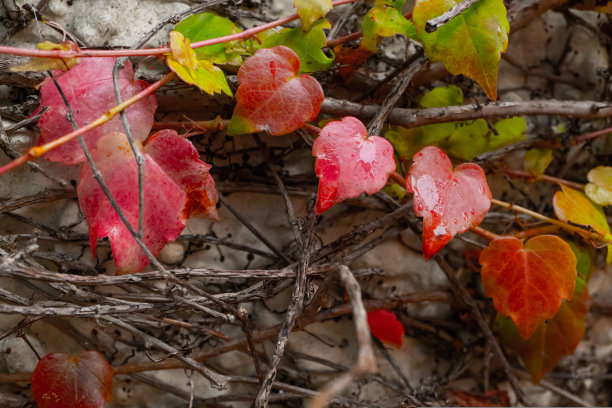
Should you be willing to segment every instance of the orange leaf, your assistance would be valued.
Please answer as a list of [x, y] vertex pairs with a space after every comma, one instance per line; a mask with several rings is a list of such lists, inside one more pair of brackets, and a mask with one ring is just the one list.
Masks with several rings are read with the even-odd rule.
[[517, 353], [520, 357], [527, 371], [531, 374], [533, 383], [538, 383], [549, 372], [555, 367], [562, 356], [572, 354], [583, 337], [585, 330], [585, 317], [588, 311], [590, 303], [587, 286], [582, 279], [578, 278], [576, 285], [576, 291], [571, 300], [563, 303], [554, 318], [541, 327], [528, 339], [523, 339], [519, 334], [516, 327], [511, 320], [498, 316], [496, 324], [500, 334], [500, 339], [503, 346]]
[[113, 369], [98, 351], [87, 351], [78, 356], [74, 356], [62, 353], [48, 354], [40, 360], [31, 377], [32, 393], [34, 399], [39, 408], [65, 408], [69, 407], [88, 408], [103, 408], [105, 403], [111, 401], [113, 396], [113, 380], [114, 374]]
[[463, 407], [506, 407], [510, 406], [509, 398], [506, 391], [498, 390], [491, 390], [484, 393], [480, 393], [461, 391], [453, 391], [451, 394], [458, 406]]
[[500, 314], [510, 317], [516, 325], [521, 336], [525, 339], [529, 339], [545, 320], [552, 318], [558, 312], [562, 299], [569, 299], [574, 291], [577, 274], [576, 268], [577, 262], [576, 257], [570, 246], [558, 236], [542, 235], [531, 239], [524, 245], [519, 239], [512, 237], [503, 237], [492, 241], [480, 256], [482, 282], [486, 295], [493, 298], [495, 307]]

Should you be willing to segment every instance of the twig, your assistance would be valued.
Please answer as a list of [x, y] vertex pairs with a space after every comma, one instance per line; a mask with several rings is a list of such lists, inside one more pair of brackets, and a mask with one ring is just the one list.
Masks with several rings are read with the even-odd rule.
[[422, 64], [426, 59], [421, 48], [406, 64], [406, 68], [398, 75], [396, 84], [394, 86], [385, 98], [380, 109], [371, 121], [368, 127], [368, 135], [378, 135], [382, 129], [384, 123], [401, 96], [402, 96], [408, 87], [415, 73], [420, 69]]
[[296, 278], [291, 300], [285, 318], [278, 336], [273, 354], [269, 364], [269, 367], [254, 403], [255, 408], [268, 407], [268, 397], [277, 372], [277, 368], [284, 353], [288, 340], [289, 335], [302, 311], [306, 286], [307, 271], [314, 242], [314, 229], [316, 217], [314, 210], [314, 204], [315, 200], [312, 195], [307, 203], [308, 214], [304, 229], [304, 234], [298, 242], [300, 242], [301, 258], [298, 267], [298, 272]]
[[[578, 118], [605, 118], [612, 117], [612, 103], [592, 101], [537, 100], [535, 101], [509, 102], [489, 102], [485, 104], [474, 104], [424, 109], [417, 109], [395, 108], [391, 110], [388, 120], [391, 124], [412, 128], [437, 123], [499, 117], [522, 116], [564, 116]], [[378, 105], [364, 105], [327, 97], [321, 105], [321, 112], [333, 116], [345, 116], [350, 115], [365, 119], [372, 118], [382, 108]]]
[[[549, 390], [565, 398], [578, 406], [588, 407], [592, 407], [593, 405], [571, 393], [545, 380], [541, 380], [537, 385], [541, 387]], [[531, 380], [531, 376], [527, 373], [521, 370], [515, 368], [514, 370], [516, 374], [523, 378], [527, 380]]]
[[243, 216], [238, 212], [224, 195], [218, 192], [218, 198], [221, 203], [250, 231], [265, 245], [281, 259], [288, 264], [293, 264], [292, 260], [290, 259], [262, 234]]
[[441, 27], [449, 22], [454, 18], [458, 16], [480, 0], [463, 0], [458, 4], [452, 7], [451, 9], [437, 17], [434, 18], [427, 21], [425, 27], [425, 31], [428, 33], [432, 33]]
[[317, 394], [308, 405], [311, 408], [324, 408], [333, 396], [340, 394], [354, 379], [365, 374], [377, 372], [376, 361], [372, 346], [366, 311], [361, 296], [361, 289], [347, 266], [341, 265], [338, 270], [340, 279], [350, 296], [359, 347], [358, 358], [357, 363], [347, 372], [343, 374], [327, 385], [324, 390]]
[[438, 254], [434, 258], [446, 275], [458, 299], [468, 307], [472, 316], [476, 321], [478, 325], [484, 333], [494, 352], [502, 364], [507, 377], [518, 398], [519, 402], [526, 406], [531, 406], [524, 392], [521, 387], [515, 374], [502, 349], [485, 319], [478, 305], [462, 285], [458, 281], [455, 270], [450, 266], [442, 256]]

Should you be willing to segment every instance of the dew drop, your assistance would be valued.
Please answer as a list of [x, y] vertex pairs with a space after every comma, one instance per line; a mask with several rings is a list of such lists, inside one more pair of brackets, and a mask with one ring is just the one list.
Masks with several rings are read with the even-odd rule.
[[417, 210], [420, 211], [424, 210], [423, 209], [423, 205], [419, 203], [417, 206]]

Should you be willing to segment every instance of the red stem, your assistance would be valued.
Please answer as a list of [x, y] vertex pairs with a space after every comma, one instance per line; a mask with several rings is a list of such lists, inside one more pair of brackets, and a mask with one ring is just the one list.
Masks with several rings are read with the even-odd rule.
[[477, 235], [482, 237], [490, 241], [503, 237], [499, 235], [485, 229], [478, 226], [474, 226], [476, 227], [470, 227], [469, 230]]
[[[127, 50], [81, 50], [77, 51], [59, 50], [36, 50], [5, 46], [0, 46], [0, 53], [22, 56], [26, 56], [44, 58], [61, 58], [63, 59], [81, 57], [115, 57], [138, 56], [150, 56], [166, 54], [171, 52], [170, 47], [162, 47], [149, 49]], [[212, 39], [197, 42], [190, 44], [193, 49], [211, 45], [248, 38], [258, 33], [277, 26], [285, 24], [299, 18], [300, 17], [296, 14], [259, 26], [237, 33]], [[337, 6], [354, 2], [358, 0], [336, 0], [331, 4]]]
[[405, 189], [406, 187], [406, 180], [403, 176], [396, 172], [392, 172], [394, 173], [391, 173], [389, 179], [394, 182], [400, 186]]
[[570, 181], [552, 176], [544, 174], [538, 176], [533, 174], [526, 171], [519, 170], [515, 169], [502, 169], [505, 173], [511, 176], [515, 176], [538, 180], [565, 185], [572, 188], [582, 191], [584, 190], [584, 185], [579, 183]]

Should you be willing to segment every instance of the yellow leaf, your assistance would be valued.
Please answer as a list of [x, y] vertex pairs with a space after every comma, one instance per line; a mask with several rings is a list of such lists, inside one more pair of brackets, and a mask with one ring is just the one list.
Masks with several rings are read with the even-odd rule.
[[[35, 71], [60, 70], [66, 71], [68, 70], [80, 62], [80, 58], [42, 58], [34, 57], [27, 63], [10, 68], [10, 70], [14, 72]], [[42, 50], [52, 50], [75, 51], [80, 51], [77, 45], [71, 42], [63, 42], [58, 44], [46, 41], [36, 45], [36, 48]]]
[[196, 86], [205, 92], [211, 95], [223, 92], [229, 96], [233, 95], [228, 85], [223, 71], [207, 60], [198, 60], [195, 52], [191, 47], [190, 40], [185, 38], [180, 32], [172, 31], [170, 34], [170, 44], [171, 54], [167, 55], [167, 61], [168, 67], [180, 77], [185, 82]]
[[299, 16], [302, 23], [303, 31], [309, 31], [311, 25], [317, 20], [325, 17], [328, 12], [332, 9], [332, 0], [294, 0], [294, 5], [297, 9], [297, 13]]

